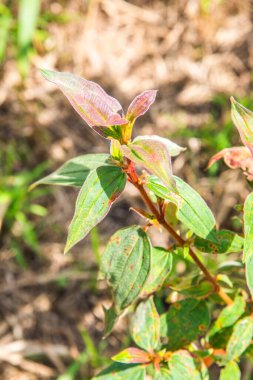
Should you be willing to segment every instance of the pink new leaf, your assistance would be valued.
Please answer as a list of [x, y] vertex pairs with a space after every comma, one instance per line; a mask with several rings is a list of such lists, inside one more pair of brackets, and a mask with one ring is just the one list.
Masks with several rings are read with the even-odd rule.
[[155, 100], [157, 92], [157, 90], [146, 90], [134, 98], [134, 99], [131, 103], [128, 109], [126, 117], [130, 122], [134, 122], [136, 118], [146, 113]]
[[244, 173], [249, 181], [253, 181], [253, 159], [251, 154], [248, 148], [246, 147], [234, 147], [232, 148], [228, 148], [224, 149], [216, 154], [209, 160], [208, 167], [209, 168], [216, 162], [221, 159], [223, 159], [226, 164], [229, 168], [234, 169], [240, 168]]
[[110, 96], [97, 84], [93, 82], [72, 74], [71, 73], [59, 72], [47, 70], [41, 70], [42, 75], [48, 80], [57, 85], [68, 99], [73, 107], [89, 126], [94, 128], [97, 132], [107, 138], [106, 128], [115, 125], [122, 125], [127, 123], [128, 121], [117, 112], [122, 112], [122, 108], [119, 102], [114, 98]]
[[124, 155], [131, 160], [137, 164], [141, 165], [150, 172], [160, 178], [163, 183], [169, 188], [175, 190], [175, 185], [172, 176], [171, 154], [169, 146], [169, 142], [173, 151], [173, 155], [178, 154], [182, 148], [166, 139], [159, 138], [158, 136], [140, 136], [131, 143], [122, 146], [122, 150]]
[[231, 111], [232, 119], [238, 130], [240, 134], [241, 139], [243, 143], [250, 151], [253, 157], [253, 112], [252, 112], [245, 107], [243, 106], [232, 97], [231, 98], [231, 104], [232, 106]]
[[113, 357], [112, 358], [114, 361], [122, 363], [132, 363], [130, 364], [137, 363], [135, 364], [140, 363], [146, 364], [144, 363], [149, 363], [153, 360], [150, 354], [140, 349], [131, 347], [124, 350]]

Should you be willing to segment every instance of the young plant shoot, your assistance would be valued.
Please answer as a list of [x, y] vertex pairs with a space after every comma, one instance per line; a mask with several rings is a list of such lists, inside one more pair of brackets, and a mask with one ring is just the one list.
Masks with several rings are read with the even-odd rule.
[[[146, 113], [154, 102], [157, 90], [146, 90], [134, 98], [125, 114], [118, 100], [110, 96], [97, 84], [69, 73], [42, 70], [42, 75], [48, 80], [58, 86], [87, 125], [102, 137], [110, 140], [110, 153], [82, 155], [69, 160], [56, 171], [32, 185], [50, 184], [80, 188], [72, 221], [69, 228], [65, 250], [66, 254], [104, 219], [114, 203], [122, 195], [127, 181], [137, 189], [143, 201], [143, 208], [133, 208], [141, 217], [141, 224], [120, 229], [112, 235], [100, 260], [100, 276], [106, 280], [113, 296], [110, 309], [104, 308], [105, 320], [104, 336], [109, 335], [120, 317], [127, 314], [131, 319], [131, 329], [132, 345], [112, 357], [112, 364], [93, 378], [99, 380], [143, 380], [147, 378], [157, 380], [209, 380], [209, 367], [215, 362], [220, 368], [220, 379], [240, 380], [240, 359], [252, 353], [253, 321], [252, 299], [253, 293], [253, 192], [249, 192], [243, 208], [242, 220], [244, 228], [243, 235], [229, 230], [217, 230], [215, 217], [201, 195], [188, 184], [173, 174], [172, 158], [182, 154], [186, 149], [167, 139], [156, 135], [139, 136], [132, 140], [132, 131], [137, 119]], [[209, 162], [209, 166], [222, 158], [231, 169], [242, 169], [248, 181], [253, 181], [253, 113], [232, 99], [232, 119], [240, 134], [243, 146], [226, 149], [216, 154]], [[148, 234], [152, 225], [172, 238], [174, 243], [170, 248], [153, 246]], [[217, 265], [210, 270], [204, 258], [210, 254], [214, 262], [218, 255], [227, 255], [238, 252], [241, 258], [237, 260], [228, 259], [226, 264], [230, 272]], [[175, 275], [174, 263], [180, 258], [192, 268], [192, 274], [186, 278]], [[238, 282], [230, 274], [233, 270], [241, 271], [247, 280]], [[164, 299], [165, 295], [177, 293], [176, 302], [171, 298]]]

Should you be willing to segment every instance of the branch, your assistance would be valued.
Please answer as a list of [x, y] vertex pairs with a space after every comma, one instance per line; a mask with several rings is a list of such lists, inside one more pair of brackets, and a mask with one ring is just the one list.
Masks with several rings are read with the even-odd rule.
[[[158, 221], [174, 239], [181, 246], [185, 245], [186, 241], [166, 222], [162, 213], [160, 213], [153, 203], [146, 191], [143, 185], [139, 180], [132, 163], [131, 164], [131, 170], [127, 172], [128, 176], [128, 180], [137, 188], [141, 195], [145, 203], [149, 209]], [[233, 300], [226, 294], [217, 282], [215, 278], [208, 270], [198, 257], [191, 247], [189, 247], [189, 254], [193, 260], [198, 266], [204, 274], [206, 278], [213, 286], [214, 290], [224, 302], [228, 305], [232, 304]]]

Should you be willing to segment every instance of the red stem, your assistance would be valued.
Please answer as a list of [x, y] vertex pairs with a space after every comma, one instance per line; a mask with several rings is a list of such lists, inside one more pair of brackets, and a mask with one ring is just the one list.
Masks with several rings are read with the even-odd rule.
[[[145, 203], [149, 209], [158, 221], [168, 232], [174, 239], [176, 241], [182, 246], [186, 244], [186, 241], [165, 221], [164, 216], [161, 212], [159, 212], [148, 195], [143, 185], [139, 180], [134, 167], [133, 163], [130, 161], [128, 168], [129, 169], [125, 171], [128, 175], [128, 180], [137, 188], [141, 195]], [[219, 285], [216, 280], [200, 260], [194, 251], [189, 246], [189, 254], [193, 260], [198, 266], [204, 274], [206, 278], [213, 286], [214, 290], [224, 302], [228, 305], [232, 304], [233, 300], [227, 295]]]

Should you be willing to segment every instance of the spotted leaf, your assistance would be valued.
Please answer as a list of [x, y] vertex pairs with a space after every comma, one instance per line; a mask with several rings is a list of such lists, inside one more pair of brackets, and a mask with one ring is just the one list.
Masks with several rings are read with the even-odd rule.
[[169, 311], [161, 315], [160, 320], [161, 326], [160, 333], [161, 337], [165, 338], [168, 342], [166, 345], [167, 349], [174, 350], [181, 348], [195, 340], [199, 336], [203, 334], [207, 329], [210, 323], [210, 314], [205, 302], [192, 298], [174, 303], [170, 306]]
[[152, 351], [158, 348], [160, 344], [160, 318], [155, 306], [152, 296], [146, 301], [141, 303], [137, 308], [134, 316], [132, 319], [132, 336], [136, 344], [147, 351]]
[[194, 243], [195, 246], [199, 251], [209, 253], [215, 253], [222, 254], [236, 252], [240, 252], [243, 250], [244, 240], [241, 236], [231, 231], [227, 230], [215, 231], [214, 229], [207, 239], [203, 239], [198, 237], [195, 238]]
[[112, 290], [116, 313], [119, 314], [132, 303], [133, 303], [141, 292], [149, 274], [150, 268], [151, 245], [148, 237], [144, 231], [138, 226], [131, 226], [117, 231], [111, 238], [101, 259], [101, 271], [108, 282]]
[[252, 339], [253, 333], [253, 320], [252, 316], [247, 316], [240, 320], [236, 323], [233, 329], [233, 332], [228, 342], [227, 347], [227, 352], [226, 361], [229, 361], [228, 362], [237, 358], [243, 353], [250, 344]]
[[208, 380], [209, 378], [208, 372], [206, 368], [202, 362], [198, 361], [192, 357], [190, 353], [184, 350], [180, 350], [172, 354], [169, 363], [169, 367], [171, 374], [173, 380]]

